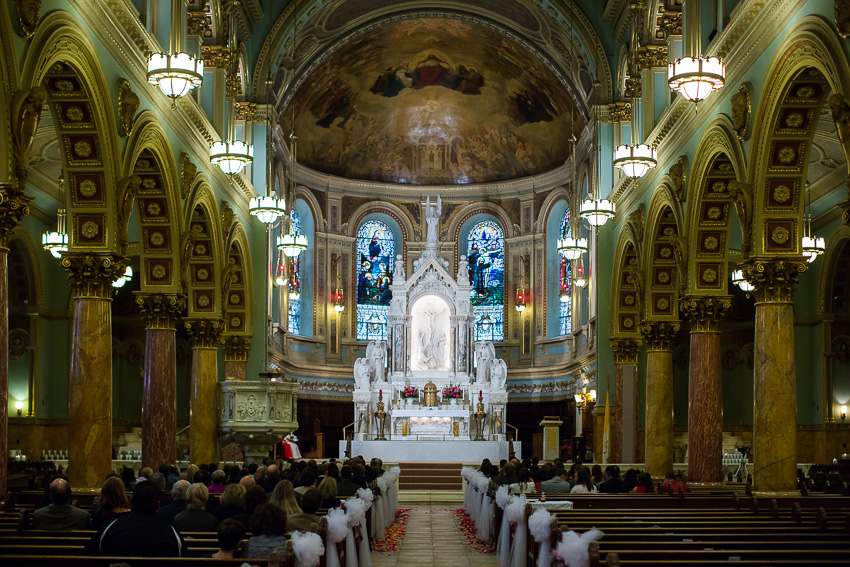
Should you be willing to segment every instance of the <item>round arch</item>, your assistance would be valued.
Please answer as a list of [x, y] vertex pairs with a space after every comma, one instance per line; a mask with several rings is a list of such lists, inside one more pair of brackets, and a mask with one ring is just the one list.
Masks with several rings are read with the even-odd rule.
[[818, 303], [817, 310], [819, 315], [834, 312], [832, 301], [832, 287], [838, 267], [838, 263], [843, 251], [850, 239], [850, 225], [843, 224], [831, 233], [826, 244], [826, 250], [821, 264], [818, 285]]
[[194, 184], [186, 202], [183, 225], [193, 231], [195, 238], [190, 260], [187, 294], [188, 298], [188, 311], [190, 317], [220, 318], [222, 314], [221, 275], [224, 258], [221, 218], [213, 191], [209, 184], [203, 180]]
[[[9, 106], [13, 93], [18, 90], [18, 82], [19, 72], [16, 58], [8, 55], [16, 53], [12, 40], [13, 34], [11, 23], [9, 17], [9, 10], [0, 10], [0, 116], [8, 117], [12, 114]], [[6, 156], [4, 160], [0, 165], [0, 184], [10, 183], [13, 177], [12, 150], [12, 130], [11, 121], [7, 119], [0, 124], [0, 155]]]
[[685, 258], [681, 254], [687, 254], [687, 247], [680, 235], [684, 232], [681, 217], [681, 208], [673, 193], [672, 186], [663, 180], [656, 188], [652, 196], [646, 223], [644, 250], [645, 264], [643, 268], [646, 275], [647, 284], [646, 311], [645, 316], [647, 320], [678, 320], [678, 301], [682, 288], [686, 264], [681, 264]]
[[252, 335], [253, 298], [254, 294], [252, 266], [247, 234], [241, 221], [235, 220], [230, 236], [224, 250], [226, 261], [222, 275], [222, 301], [223, 317], [225, 321], [225, 332], [229, 335]]
[[613, 265], [611, 293], [611, 318], [610, 322], [611, 338], [631, 338], [640, 339], [640, 326], [642, 318], [643, 288], [643, 276], [640, 266], [642, 266], [637, 239], [629, 225], [625, 225], [619, 233]]
[[63, 165], [70, 185], [66, 206], [69, 218], [70, 248], [107, 251], [114, 248], [116, 208], [114, 187], [118, 185], [117, 129], [110, 92], [89, 33], [73, 15], [63, 11], [56, 11], [48, 14], [40, 23], [26, 50], [21, 75], [25, 79], [20, 88], [28, 90], [35, 86], [45, 88], [62, 150]]

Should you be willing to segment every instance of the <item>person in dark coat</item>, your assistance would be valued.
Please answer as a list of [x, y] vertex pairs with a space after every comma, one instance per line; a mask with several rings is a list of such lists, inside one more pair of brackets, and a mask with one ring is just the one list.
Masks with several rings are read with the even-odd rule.
[[187, 493], [190, 485], [189, 481], [181, 480], [174, 484], [172, 488], [172, 496], [173, 500], [170, 504], [166, 505], [159, 509], [159, 515], [171, 523], [173, 523], [175, 517], [180, 513], [186, 510], [186, 503]]
[[69, 504], [71, 493], [71, 486], [65, 479], [57, 478], [50, 483], [49, 488], [51, 503], [47, 506], [35, 510], [33, 517], [33, 525], [34, 529], [51, 530], [82, 530], [91, 528], [90, 514], [86, 511]]
[[218, 524], [218, 520], [215, 516], [204, 509], [209, 497], [208, 489], [203, 483], [194, 483], [189, 488], [187, 495], [187, 503], [186, 510], [175, 517], [173, 522], [176, 529], [181, 532], [213, 532], [217, 530]]
[[84, 554], [126, 558], [133, 557], [181, 557], [184, 543], [178, 531], [163, 517], [157, 513], [159, 503], [160, 489], [150, 482], [139, 482], [133, 487], [131, 513], [120, 516], [97, 532], [84, 548]]

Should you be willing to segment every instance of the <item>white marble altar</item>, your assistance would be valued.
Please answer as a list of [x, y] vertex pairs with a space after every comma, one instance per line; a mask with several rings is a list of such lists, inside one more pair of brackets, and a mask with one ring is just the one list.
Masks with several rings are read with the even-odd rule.
[[[351, 456], [363, 455], [368, 458], [376, 457], [381, 459], [385, 462], [439, 462], [480, 463], [485, 457], [496, 462], [502, 459], [507, 459], [509, 455], [509, 447], [507, 442], [485, 441], [423, 441], [412, 443], [405, 441], [356, 441], [352, 442]], [[345, 455], [346, 441], [339, 441], [339, 455]], [[514, 452], [518, 456], [522, 455], [520, 442], [514, 442]]]
[[[489, 441], [505, 441], [506, 367], [503, 360], [496, 358], [494, 345], [489, 342], [474, 343], [474, 319], [470, 299], [471, 286], [468, 280], [465, 256], [461, 256], [457, 276], [450, 275], [448, 262], [440, 256], [438, 241], [441, 199], [433, 206], [429, 196], [425, 204], [426, 245], [410, 276], [406, 278], [402, 257], [395, 263], [391, 302], [387, 317], [388, 341], [371, 341], [366, 350], [366, 357], [357, 359], [354, 366], [355, 390], [353, 395], [355, 407], [354, 440], [365, 441], [382, 435], [394, 441], [407, 442], [423, 434], [453, 441], [469, 440], [477, 436], [473, 415], [480, 400], [486, 414], [482, 435]], [[400, 397], [406, 387], [415, 387], [421, 392], [429, 381], [437, 387], [437, 408], [422, 408], [425, 401], [421, 396], [415, 402], [416, 410], [411, 410], [407, 401]], [[442, 400], [442, 390], [449, 385], [461, 388], [462, 400]], [[380, 422], [376, 415], [379, 399], [384, 405], [385, 417]], [[422, 415], [406, 413], [410, 411], [435, 411], [448, 413]]]

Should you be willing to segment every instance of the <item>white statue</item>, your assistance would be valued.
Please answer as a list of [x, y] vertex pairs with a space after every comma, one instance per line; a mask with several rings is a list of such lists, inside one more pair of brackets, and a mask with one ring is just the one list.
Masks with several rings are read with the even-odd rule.
[[370, 361], [366, 358], [357, 358], [354, 364], [354, 369], [355, 389], [359, 391], [370, 391], [371, 385], [371, 381], [372, 369]]
[[505, 361], [501, 359], [491, 359], [489, 365], [489, 370], [491, 386], [491, 392], [504, 392], [506, 388], [507, 370]]
[[459, 285], [469, 285], [468, 263], [466, 255], [461, 255], [458, 264], [458, 271], [456, 275], [456, 280]]
[[417, 340], [419, 344], [419, 354], [418, 359], [419, 367], [429, 370], [437, 370], [446, 368], [447, 366], [445, 359], [445, 349], [447, 337], [444, 331], [436, 328], [436, 317], [439, 311], [423, 311], [423, 315], [428, 319], [427, 330], [420, 329], [417, 334]]
[[426, 242], [426, 247], [436, 247], [438, 240], [438, 225], [441, 212], [441, 197], [438, 195], [435, 207], [431, 205], [430, 196], [428, 196], [426, 200], [425, 218], [427, 227]]
[[405, 281], [405, 276], [403, 258], [402, 254], [398, 254], [394, 263], [393, 278], [393, 283], [397, 285], [403, 284]]
[[372, 341], [367, 345], [366, 354], [366, 358], [369, 362], [376, 382], [385, 382], [386, 352], [386, 343], [383, 341]]
[[489, 341], [482, 341], [475, 344], [476, 366], [476, 383], [486, 383], [488, 380], [488, 376], [490, 369], [490, 361], [495, 359], [495, 351], [493, 343]]

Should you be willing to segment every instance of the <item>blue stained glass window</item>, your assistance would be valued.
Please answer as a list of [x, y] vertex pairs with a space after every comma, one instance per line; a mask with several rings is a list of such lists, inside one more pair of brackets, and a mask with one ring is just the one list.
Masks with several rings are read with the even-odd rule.
[[472, 286], [471, 297], [475, 319], [475, 340], [503, 341], [504, 293], [504, 239], [502, 229], [494, 221], [481, 221], [473, 226], [468, 235], [467, 253], [469, 278]]
[[387, 340], [387, 315], [392, 296], [391, 289], [395, 255], [394, 246], [394, 235], [388, 225], [381, 221], [372, 219], [363, 223], [358, 230], [356, 243], [357, 251], [357, 340]]
[[[299, 265], [299, 257], [296, 257], [289, 262], [289, 267], [290, 271], [288, 281], [288, 332], [292, 334], [300, 334], [301, 295]], [[295, 209], [293, 209], [290, 216], [292, 228], [296, 233], [301, 234], [301, 224], [300, 219]]]
[[[559, 254], [560, 262], [560, 277], [559, 312], [559, 334], [563, 336], [571, 334], [572, 306], [572, 262]], [[567, 209], [561, 222], [560, 237], [563, 238], [572, 236], [570, 222], [570, 211]]]

